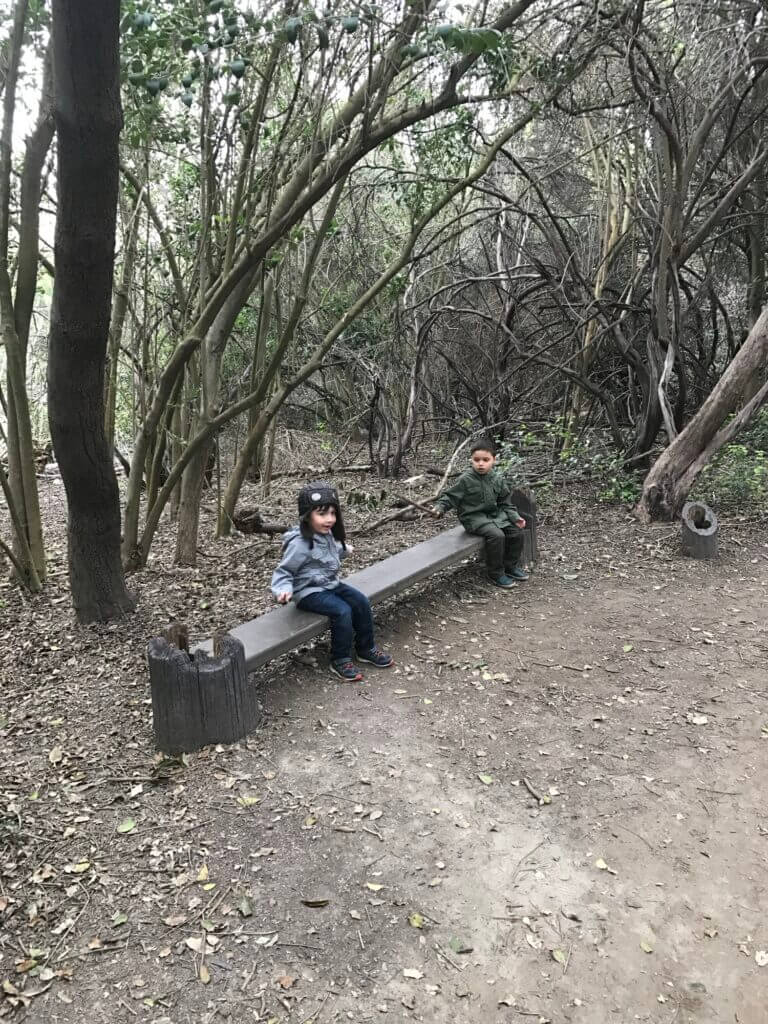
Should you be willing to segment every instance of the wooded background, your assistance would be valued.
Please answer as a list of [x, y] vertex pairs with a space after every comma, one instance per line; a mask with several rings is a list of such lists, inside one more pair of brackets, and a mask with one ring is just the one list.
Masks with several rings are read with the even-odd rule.
[[[144, 567], [162, 515], [176, 521], [176, 562], [195, 564], [201, 492], [213, 465], [224, 483], [217, 532], [227, 535], [245, 479], [269, 480], [278, 422], [359, 441], [378, 474], [398, 477], [418, 459], [418, 445], [446, 452], [480, 429], [502, 439], [547, 433], [560, 460], [590, 431], [599, 432], [621, 472], [646, 474], [636, 510], [644, 519], [675, 516], [702, 469], [755, 416], [766, 396], [765, 233], [768, 92], [765, 12], [758, 1], [659, 0], [458, 4], [210, 1], [20, 0], [0, 20], [0, 306], [3, 368], [0, 475], [11, 533], [0, 545], [22, 584], [37, 592], [45, 583], [45, 548], [39, 513], [35, 453], [51, 439], [68, 497], [70, 582], [79, 619], [106, 619], [131, 609], [122, 572]], [[115, 447], [130, 470], [121, 505], [112, 457]]]

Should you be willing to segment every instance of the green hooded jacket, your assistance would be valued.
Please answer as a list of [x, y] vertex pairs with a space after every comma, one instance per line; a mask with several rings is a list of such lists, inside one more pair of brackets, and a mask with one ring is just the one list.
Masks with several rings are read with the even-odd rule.
[[456, 512], [461, 523], [470, 534], [485, 525], [493, 524], [503, 529], [507, 526], [513, 525], [521, 518], [518, 511], [511, 502], [511, 489], [501, 473], [496, 468], [485, 474], [479, 474], [472, 468], [460, 476], [457, 482], [451, 487], [443, 491], [435, 503], [436, 507], [446, 510], [453, 508]]

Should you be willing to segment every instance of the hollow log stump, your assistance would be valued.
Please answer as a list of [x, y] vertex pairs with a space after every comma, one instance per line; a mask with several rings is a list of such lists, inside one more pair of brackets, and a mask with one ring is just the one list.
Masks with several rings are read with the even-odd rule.
[[248, 682], [243, 644], [228, 634], [217, 638], [217, 654], [211, 656], [197, 651], [192, 657], [187, 651], [176, 646], [165, 637], [153, 637], [148, 644], [148, 652], [155, 744], [158, 750], [170, 754], [195, 751], [208, 744], [235, 742], [257, 728], [261, 721], [261, 711], [255, 687]]
[[709, 507], [700, 502], [689, 502], [684, 505], [681, 516], [681, 534], [683, 552], [697, 559], [710, 559], [718, 556], [718, 539], [719, 527], [716, 515]]
[[519, 561], [522, 566], [534, 564], [539, 558], [537, 539], [537, 507], [533, 492], [526, 488], [514, 490], [511, 495], [511, 500], [521, 515], [526, 521], [526, 526], [523, 531], [524, 537], [524, 546]]

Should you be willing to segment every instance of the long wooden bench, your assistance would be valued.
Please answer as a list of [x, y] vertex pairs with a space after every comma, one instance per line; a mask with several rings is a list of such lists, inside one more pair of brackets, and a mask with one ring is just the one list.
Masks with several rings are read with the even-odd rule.
[[[189, 654], [180, 635], [151, 638], [148, 649], [155, 741], [158, 749], [171, 753], [192, 751], [210, 743], [231, 743], [251, 732], [261, 721], [261, 710], [255, 687], [248, 682], [248, 672], [308, 641], [328, 629], [328, 618], [300, 611], [293, 604], [269, 612], [236, 627], [219, 639], [215, 655], [213, 640], [198, 646]], [[380, 602], [444, 568], [481, 551], [483, 540], [468, 534], [459, 526], [346, 577], [346, 581], [366, 594], [372, 603]], [[523, 562], [529, 563], [537, 560], [535, 501], [523, 492], [514, 492], [517, 505], [527, 521]]]
[[[343, 581], [363, 591], [373, 605], [384, 600], [442, 569], [477, 553], [483, 545], [482, 539], [468, 534], [459, 526], [346, 577]], [[269, 661], [314, 638], [328, 628], [328, 618], [301, 611], [291, 604], [263, 614], [230, 630], [230, 634], [242, 643], [245, 653], [245, 663], [248, 671], [252, 671]], [[212, 650], [212, 640], [195, 649], [210, 654]]]

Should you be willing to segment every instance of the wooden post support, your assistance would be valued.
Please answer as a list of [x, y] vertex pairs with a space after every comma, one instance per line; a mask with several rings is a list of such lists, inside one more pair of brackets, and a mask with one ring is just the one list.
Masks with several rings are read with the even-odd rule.
[[681, 535], [683, 552], [695, 558], [704, 559], [716, 558], [718, 554], [718, 537], [719, 527], [716, 515], [708, 506], [699, 502], [687, 502], [683, 508], [681, 518]]
[[511, 496], [511, 500], [521, 515], [526, 521], [526, 526], [524, 530], [524, 547], [520, 559], [521, 565], [531, 565], [538, 561], [539, 555], [537, 541], [537, 508], [535, 498], [532, 491], [526, 488], [514, 490]]
[[248, 682], [243, 644], [228, 634], [217, 637], [217, 651], [212, 657], [198, 650], [192, 655], [177, 647], [166, 637], [153, 637], [148, 644], [148, 655], [155, 741], [157, 749], [169, 754], [194, 751], [208, 744], [235, 742], [257, 728], [261, 721], [261, 711], [255, 687]]

